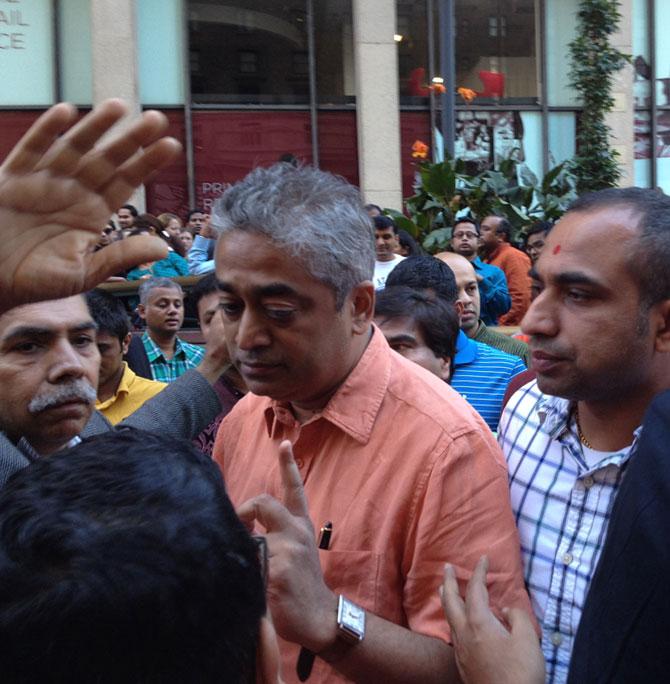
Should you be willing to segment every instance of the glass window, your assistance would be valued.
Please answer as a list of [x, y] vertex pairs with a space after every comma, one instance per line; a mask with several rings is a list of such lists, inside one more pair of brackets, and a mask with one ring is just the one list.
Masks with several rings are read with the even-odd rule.
[[[541, 126], [538, 112], [535, 118], [527, 118], [528, 114], [515, 111], [478, 111], [466, 110], [457, 112], [456, 128], [455, 157], [465, 161], [467, 173], [474, 174], [489, 168], [496, 167], [505, 159], [512, 158], [525, 164], [527, 157], [526, 146], [532, 137], [532, 157], [536, 157], [536, 148], [541, 149], [539, 133]], [[525, 131], [529, 124], [532, 131]], [[541, 156], [538, 168], [541, 168]]]
[[[321, 104], [332, 104], [353, 103], [355, 98], [352, 16], [352, 0], [308, 0], [313, 5], [317, 93], [317, 101]], [[296, 76], [303, 75], [307, 79], [308, 73], [307, 51], [300, 53], [300, 70], [295, 72]], [[294, 64], [298, 63], [294, 55]]]
[[24, 0], [19, 3], [0, 3], [0, 74], [2, 74], [2, 86], [0, 90], [0, 106], [27, 105], [41, 106], [53, 104], [54, 98], [54, 73], [53, 64], [54, 50], [52, 4], [51, 0]]
[[189, 45], [192, 99], [196, 103], [285, 104], [307, 104], [309, 100], [309, 81], [307, 69], [294, 70], [296, 53], [306, 53], [308, 48], [306, 0], [284, 0], [280, 3], [270, 0], [189, 0]]
[[90, 0], [68, 0], [70, 1], [57, 3], [59, 23], [59, 54], [61, 74], [61, 97], [65, 100], [80, 105], [90, 105], [92, 101], [92, 62], [91, 39], [91, 13]]
[[569, 45], [576, 35], [578, 0], [546, 0], [546, 32], [545, 41], [547, 76], [548, 106], [567, 106], [572, 107], [578, 104], [575, 95], [575, 91], [570, 87], [569, 68], [571, 59]]
[[430, 78], [430, 71], [428, 45], [428, 33], [435, 28], [429, 25], [425, 0], [419, 0], [415, 2], [404, 0], [397, 0], [396, 33], [395, 39], [397, 44], [400, 104], [405, 105], [428, 105]]
[[647, 0], [633, 0], [632, 10], [633, 14], [632, 28], [633, 34], [633, 95], [635, 111], [634, 116], [634, 181], [636, 185], [648, 188], [651, 184], [651, 166], [652, 162], [650, 126], [651, 112], [651, 65], [649, 43], [649, 25], [647, 9]]
[[143, 0], [136, 3], [139, 93], [141, 103], [147, 105], [178, 105], [184, 103], [183, 70], [183, 13], [181, 0]]
[[574, 112], [550, 112], [548, 120], [549, 168], [551, 168], [566, 160], [570, 159], [575, 155], [576, 149], [576, 116]]
[[469, 88], [477, 92], [480, 100], [485, 99], [504, 102], [535, 103], [539, 95], [538, 67], [536, 57], [536, 0], [456, 0], [455, 7], [456, 33], [456, 86]]

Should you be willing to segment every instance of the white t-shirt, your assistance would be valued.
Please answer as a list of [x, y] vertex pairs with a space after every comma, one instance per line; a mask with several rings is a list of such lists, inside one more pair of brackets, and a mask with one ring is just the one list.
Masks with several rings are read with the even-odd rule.
[[387, 277], [399, 262], [405, 259], [405, 257], [395, 254], [393, 259], [388, 261], [382, 261], [376, 260], [373, 279], [375, 290], [383, 289], [385, 286]]

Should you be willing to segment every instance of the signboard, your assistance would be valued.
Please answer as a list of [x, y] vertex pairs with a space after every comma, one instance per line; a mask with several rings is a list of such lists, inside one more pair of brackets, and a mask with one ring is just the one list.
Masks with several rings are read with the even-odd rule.
[[51, 0], [0, 0], [0, 105], [33, 105], [40, 106], [49, 105], [54, 101], [53, 52], [53, 25]]

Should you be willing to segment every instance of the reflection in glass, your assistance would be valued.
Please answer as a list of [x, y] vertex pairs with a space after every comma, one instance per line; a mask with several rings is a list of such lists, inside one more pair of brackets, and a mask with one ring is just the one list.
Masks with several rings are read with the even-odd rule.
[[456, 86], [469, 88], [476, 91], [479, 99], [533, 102], [538, 98], [538, 78], [536, 56], [536, 4], [534, 0], [456, 0]]
[[309, 100], [309, 78], [303, 65], [307, 51], [307, 21], [305, 0], [284, 0], [280, 3], [270, 0], [201, 0], [188, 3], [189, 17], [189, 42], [192, 97], [195, 103], [221, 102], [247, 104], [307, 104]]

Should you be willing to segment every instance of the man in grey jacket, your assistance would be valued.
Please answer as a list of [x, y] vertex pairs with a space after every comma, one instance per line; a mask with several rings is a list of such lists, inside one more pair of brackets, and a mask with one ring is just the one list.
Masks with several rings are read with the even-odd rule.
[[[81, 438], [113, 429], [112, 425], [94, 408], [100, 359], [96, 343], [96, 326], [83, 297], [78, 295], [68, 298], [22, 305], [0, 315], [0, 423], [0, 484], [15, 470], [42, 456], [46, 456], [78, 443]], [[221, 411], [218, 397], [211, 385], [220, 375], [227, 361], [222, 335], [215, 336], [199, 368], [189, 372], [120, 424], [157, 432], [176, 438], [192, 438]]]
[[[128, 200], [134, 188], [177, 156], [181, 148], [177, 141], [163, 136], [168, 124], [162, 113], [147, 111], [114, 136], [107, 133], [128, 111], [119, 99], [104, 102], [77, 122], [77, 112], [71, 105], [57, 104], [40, 117], [0, 166], [0, 312], [5, 323], [17, 322], [17, 312], [31, 313], [25, 305], [58, 308], [57, 302], [39, 305], [29, 304], [49, 299], [68, 298], [93, 287], [115, 273], [143, 262], [165, 258], [167, 246], [158, 238], [142, 236], [110, 245], [103, 251], [94, 252], [100, 229], [117, 207]], [[56, 451], [79, 437], [112, 429], [108, 422], [86, 402], [86, 382], [77, 382], [77, 388], [56, 398], [52, 390], [63, 381], [62, 370], [41, 379], [35, 373], [29, 384], [28, 372], [4, 376], [1, 386], [4, 397], [0, 411], [3, 431], [0, 435], [0, 483], [41, 453]], [[189, 373], [127, 420], [129, 425], [173, 435], [193, 436], [211, 421], [220, 408], [208, 381], [221, 375], [220, 358], [212, 349], [206, 364]], [[32, 330], [36, 335], [10, 354], [37, 355], [65, 359], [67, 382], [85, 379], [90, 385], [98, 362], [75, 360], [89, 343], [83, 338], [90, 325], [81, 318], [82, 329], [57, 332], [58, 322], [51, 321], [51, 330]], [[13, 395], [25, 384], [23, 402]], [[75, 370], [66, 368], [74, 362]], [[76, 369], [78, 363], [87, 370]]]

